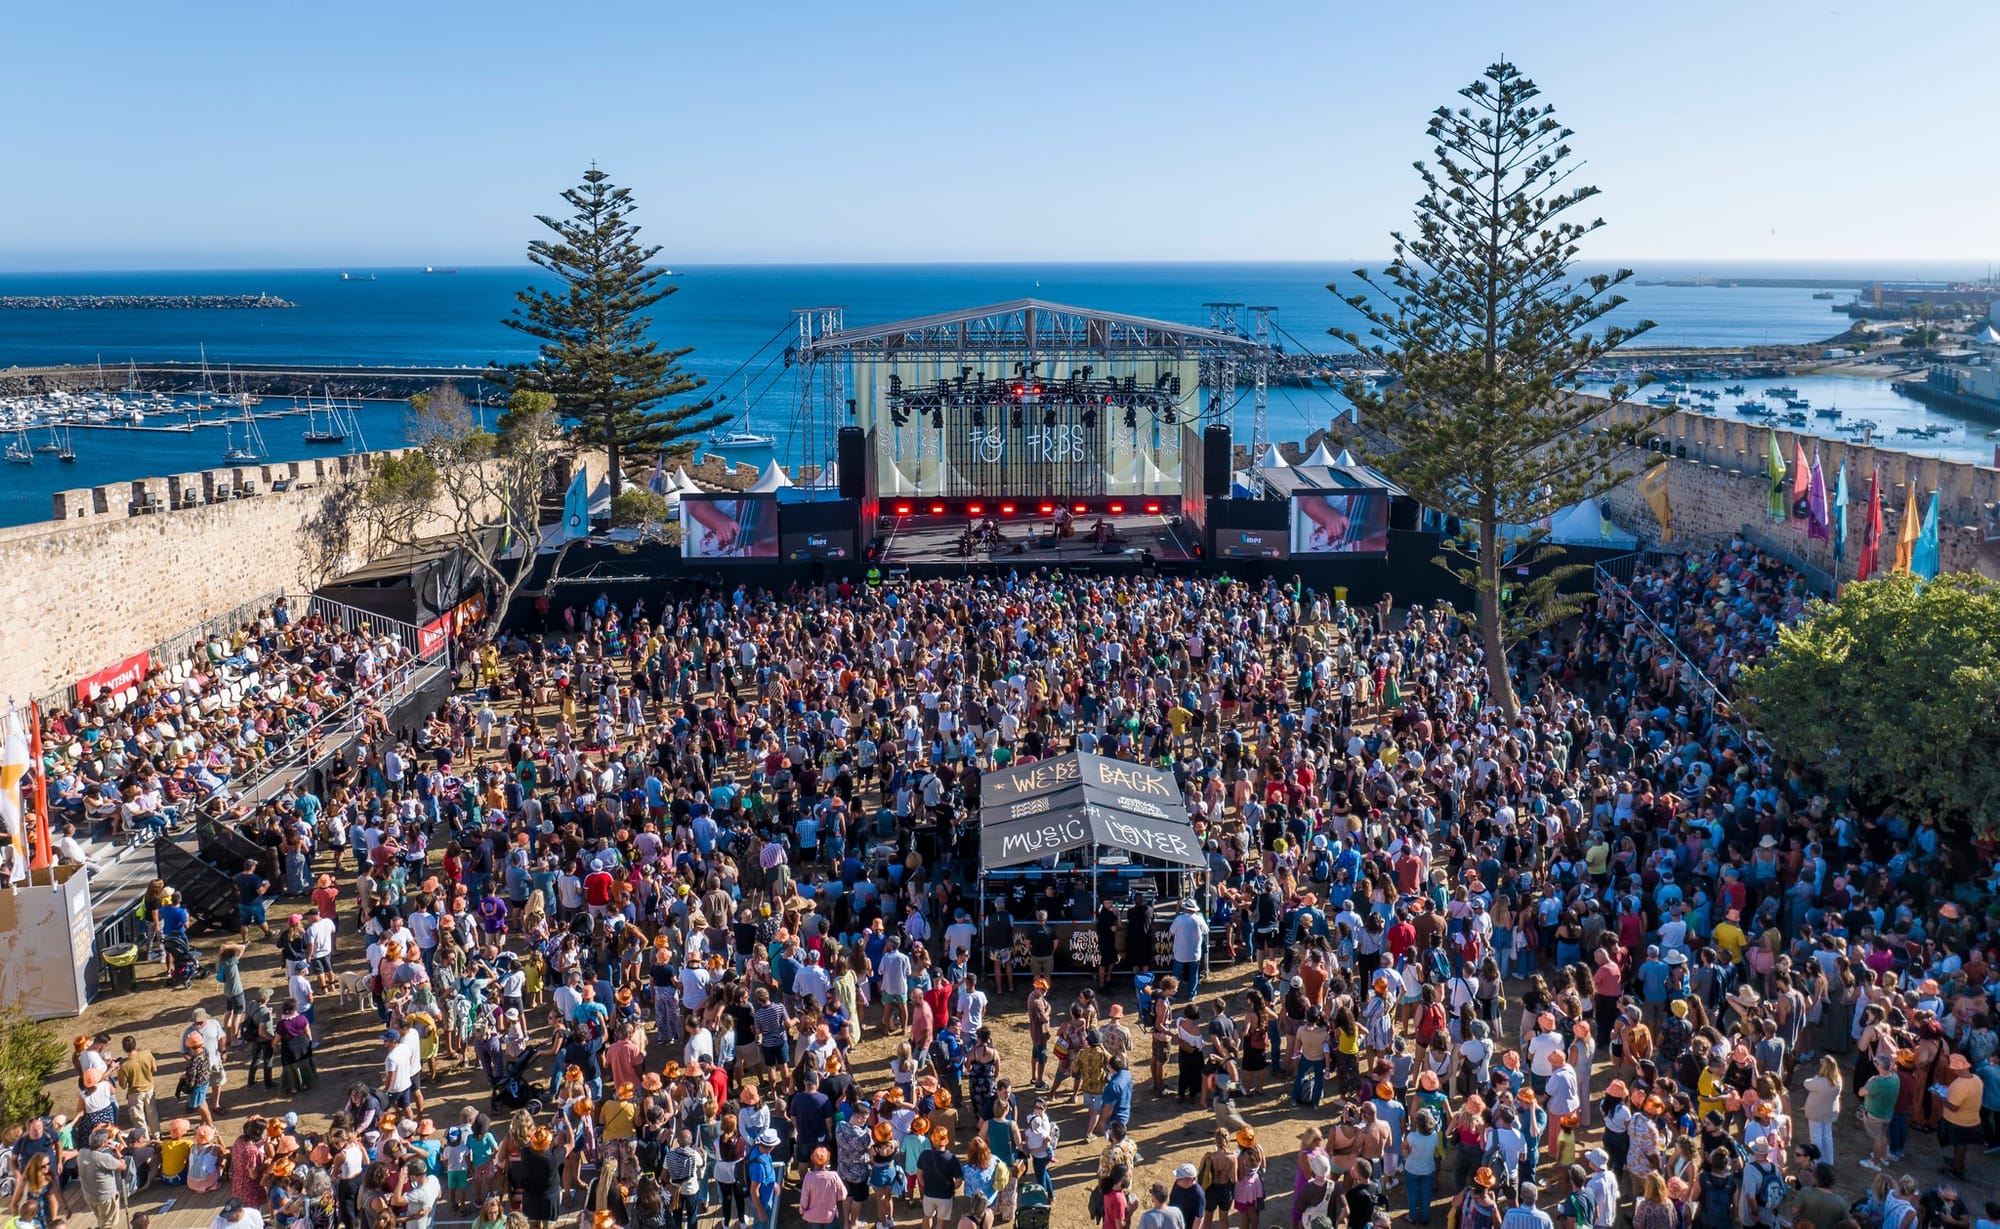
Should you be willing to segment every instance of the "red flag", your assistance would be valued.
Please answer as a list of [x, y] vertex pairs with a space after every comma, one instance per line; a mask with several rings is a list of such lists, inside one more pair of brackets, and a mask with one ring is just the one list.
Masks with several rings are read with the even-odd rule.
[[1864, 525], [1863, 543], [1857, 566], [1857, 580], [1867, 580], [1879, 566], [1879, 551], [1883, 528], [1883, 513], [1878, 471], [1870, 475], [1866, 517]]
[[48, 787], [42, 736], [42, 717], [38, 702], [31, 702], [29, 715], [31, 752], [31, 776], [27, 786], [28, 796], [24, 800], [24, 827], [33, 845], [30, 869], [40, 869], [51, 864], [53, 853], [48, 808]]

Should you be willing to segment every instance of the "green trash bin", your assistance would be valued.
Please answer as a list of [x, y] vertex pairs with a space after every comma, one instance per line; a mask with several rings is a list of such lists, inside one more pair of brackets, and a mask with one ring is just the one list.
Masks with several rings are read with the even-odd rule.
[[136, 989], [136, 966], [139, 955], [139, 947], [130, 943], [115, 945], [106, 949], [102, 956], [111, 990], [115, 993], [130, 993]]

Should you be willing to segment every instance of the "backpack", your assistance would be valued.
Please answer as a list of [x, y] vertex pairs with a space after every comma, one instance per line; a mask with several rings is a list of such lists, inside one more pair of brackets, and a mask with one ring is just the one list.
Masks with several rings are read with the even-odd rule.
[[1101, 1184], [1093, 1184], [1088, 1197], [1087, 1205], [1089, 1214], [1092, 1220], [1101, 1223], [1104, 1217], [1105, 1193]]
[[1311, 876], [1314, 882], [1322, 884], [1330, 883], [1332, 871], [1331, 859], [1326, 851], [1322, 850], [1316, 854], [1312, 867]]
[[1705, 1174], [1703, 1179], [1697, 1221], [1703, 1229], [1727, 1229], [1734, 1221], [1734, 1206], [1741, 1175], [1732, 1174], [1725, 1177]]
[[1759, 1207], [1775, 1213], [1788, 1193], [1789, 1187], [1777, 1169], [1754, 1164], [1752, 1168], [1758, 1171], [1757, 1202]]

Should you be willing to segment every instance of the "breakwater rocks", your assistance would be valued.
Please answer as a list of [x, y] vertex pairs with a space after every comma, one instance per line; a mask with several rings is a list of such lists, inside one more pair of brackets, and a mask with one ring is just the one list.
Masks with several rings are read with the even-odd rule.
[[0, 310], [169, 310], [192, 309], [274, 309], [295, 308], [297, 304], [269, 294], [243, 295], [218, 295], [93, 294], [89, 295], [50, 295], [0, 296]]

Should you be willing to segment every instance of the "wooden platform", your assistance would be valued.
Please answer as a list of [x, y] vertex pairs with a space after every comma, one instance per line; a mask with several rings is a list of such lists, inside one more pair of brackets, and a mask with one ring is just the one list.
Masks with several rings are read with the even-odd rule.
[[1196, 557], [1193, 531], [1169, 516], [1140, 514], [1102, 517], [1113, 528], [1115, 541], [1109, 549], [1091, 539], [1091, 527], [1099, 517], [1079, 517], [1072, 537], [1051, 541], [1048, 518], [1024, 518], [1001, 521], [1003, 541], [994, 547], [963, 554], [959, 545], [971, 518], [936, 516], [883, 517], [879, 532], [884, 545], [878, 562], [884, 569], [913, 566], [1014, 564], [1020, 566], [1137, 566], [1194, 562]]

